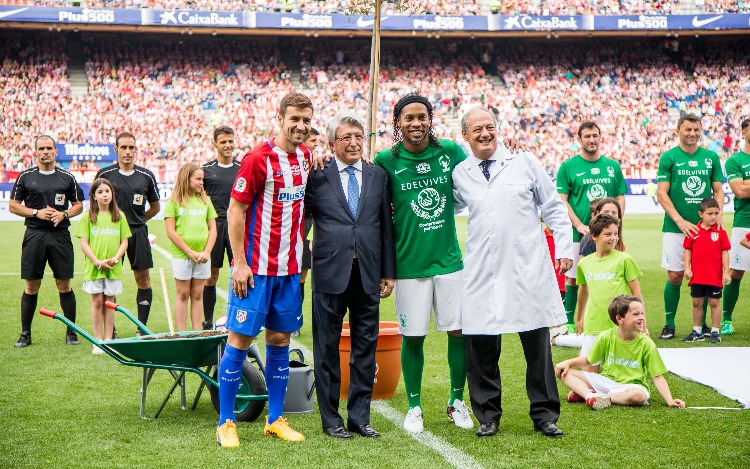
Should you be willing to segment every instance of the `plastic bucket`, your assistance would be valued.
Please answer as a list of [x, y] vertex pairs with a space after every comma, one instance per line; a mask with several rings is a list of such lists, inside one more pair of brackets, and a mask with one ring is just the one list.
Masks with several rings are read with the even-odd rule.
[[305, 364], [302, 352], [298, 349], [292, 349], [289, 354], [297, 352], [299, 360], [290, 360], [289, 365], [289, 378], [287, 388], [286, 398], [284, 404], [283, 412], [295, 414], [304, 413], [310, 413], [314, 411], [313, 397], [315, 384], [314, 381], [314, 370], [309, 365]]
[[[376, 367], [372, 400], [390, 399], [394, 396], [401, 374], [401, 367], [400, 354], [402, 338], [398, 330], [398, 322], [381, 321], [379, 325], [379, 334], [376, 349]], [[347, 399], [349, 386], [350, 374], [349, 366], [351, 347], [350, 331], [348, 322], [344, 322], [339, 346], [341, 377], [340, 399]]]

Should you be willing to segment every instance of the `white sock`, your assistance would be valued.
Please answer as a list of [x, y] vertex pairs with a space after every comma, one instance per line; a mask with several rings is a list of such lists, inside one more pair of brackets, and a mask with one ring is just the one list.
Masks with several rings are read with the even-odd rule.
[[718, 333], [719, 332], [719, 328], [715, 327], [712, 327], [711, 331], [712, 333], [714, 332]]
[[694, 326], [693, 330], [697, 333], [702, 333], [702, 327], [700, 326]]

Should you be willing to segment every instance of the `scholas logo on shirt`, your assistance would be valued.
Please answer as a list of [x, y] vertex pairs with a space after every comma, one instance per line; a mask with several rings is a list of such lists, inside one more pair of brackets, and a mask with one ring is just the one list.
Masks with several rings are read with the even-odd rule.
[[106, 228], [101, 228], [97, 226], [93, 226], [90, 228], [90, 232], [91, 236], [106, 235], [115, 235], [119, 236], [120, 235], [120, 231], [116, 229]]
[[278, 202], [292, 202], [304, 199], [305, 193], [305, 186], [303, 185], [288, 188], [284, 188], [280, 189], [277, 198]]

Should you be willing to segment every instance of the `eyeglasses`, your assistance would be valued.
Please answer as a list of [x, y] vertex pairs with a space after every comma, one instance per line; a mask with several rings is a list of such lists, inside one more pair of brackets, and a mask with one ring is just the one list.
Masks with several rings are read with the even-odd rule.
[[345, 143], [351, 144], [353, 140], [354, 141], [358, 143], [362, 143], [364, 140], [365, 136], [361, 134], [358, 134], [354, 135], [349, 135], [342, 137], [337, 137], [336, 136], [335, 141], [347, 142]]

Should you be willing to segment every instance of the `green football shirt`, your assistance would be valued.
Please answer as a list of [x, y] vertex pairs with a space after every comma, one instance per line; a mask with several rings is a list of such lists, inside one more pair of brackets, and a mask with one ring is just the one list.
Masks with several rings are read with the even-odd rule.
[[587, 358], [590, 363], [595, 363], [602, 361], [599, 373], [621, 384], [636, 384], [644, 386], [650, 393], [650, 388], [647, 382], [647, 375], [654, 377], [665, 374], [667, 370], [652, 339], [641, 333], [632, 341], [624, 341], [617, 335], [617, 328], [613, 328], [601, 333], [597, 338], [588, 354]]
[[[207, 220], [217, 218], [217, 214], [210, 200], [206, 204], [196, 196], [189, 198], [187, 206], [179, 206], [171, 199], [168, 200], [164, 212], [164, 218], [175, 218], [175, 224], [176, 232], [191, 249], [197, 252], [202, 252], [205, 248], [208, 238], [209, 232]], [[171, 251], [174, 258], [189, 259], [189, 256], [172, 243]]]
[[[744, 180], [750, 179], [750, 155], [741, 151], [727, 159], [725, 165], [725, 169], [728, 181], [740, 178]], [[746, 198], [740, 198], [734, 197], [734, 218], [733, 227], [750, 228], [750, 199]]]
[[[123, 212], [118, 222], [113, 222], [110, 212], [99, 212], [96, 223], [92, 224], [89, 218], [89, 210], [83, 214], [76, 230], [75, 237], [87, 239], [88, 243], [97, 259], [102, 260], [111, 258], [115, 256], [122, 240], [133, 236]], [[85, 256], [84, 265], [84, 281], [101, 279], [122, 280], [122, 262], [118, 262], [111, 270], [100, 270]]]
[[[661, 155], [657, 175], [657, 181], [671, 183], [668, 195], [676, 210], [680, 216], [691, 223], [696, 224], [701, 220], [698, 211], [702, 200], [713, 196], [711, 183], [723, 181], [723, 174], [719, 158], [716, 153], [701, 147], [692, 155], [687, 153], [677, 146]], [[673, 220], [665, 213], [662, 232], [682, 233]]]
[[388, 172], [394, 209], [394, 219], [397, 277], [402, 279], [426, 277], [454, 272], [463, 269], [462, 256], [456, 234], [452, 190], [452, 170], [467, 157], [464, 152], [454, 141], [440, 139], [441, 149], [431, 145], [419, 153], [411, 153], [404, 148], [402, 143], [398, 143], [398, 156], [393, 158], [390, 148], [380, 151], [373, 161]]
[[[556, 178], [557, 192], [568, 195], [568, 201], [574, 213], [587, 226], [591, 220], [590, 203], [594, 200], [606, 197], [616, 197], [627, 193], [627, 185], [618, 162], [610, 158], [603, 156], [592, 162], [585, 159], [581, 155], [576, 155], [561, 164]], [[573, 242], [580, 242], [582, 235], [573, 227]]]
[[609, 317], [608, 308], [613, 298], [620, 295], [632, 295], [628, 283], [643, 276], [642, 272], [630, 255], [613, 249], [607, 256], [599, 258], [593, 253], [580, 260], [577, 267], [576, 280], [577, 285], [587, 285], [589, 293], [586, 309], [584, 313], [584, 326], [583, 333], [587, 335], [596, 335], [605, 330], [616, 327]]

